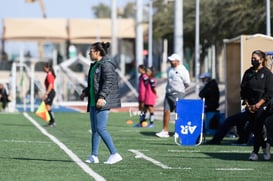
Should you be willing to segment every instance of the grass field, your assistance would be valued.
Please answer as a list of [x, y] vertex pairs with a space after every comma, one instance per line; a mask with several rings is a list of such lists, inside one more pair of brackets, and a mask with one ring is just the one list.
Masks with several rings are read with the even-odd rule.
[[[113, 181], [132, 181], [151, 180], [155, 181], [178, 180], [226, 180], [230, 181], [236, 180], [240, 181], [247, 180], [272, 180], [273, 174], [272, 170], [273, 166], [273, 161], [262, 161], [262, 154], [259, 161], [252, 162], [247, 160], [252, 148], [251, 146], [230, 146], [230, 138], [226, 138], [223, 145], [203, 145], [192, 147], [179, 146], [175, 144], [173, 137], [163, 139], [155, 137], [154, 134], [161, 129], [163, 123], [157, 120], [154, 128], [135, 128], [131, 125], [127, 125], [126, 121], [129, 117], [128, 113], [111, 113], [108, 128], [113, 138], [117, 148], [123, 159], [120, 163], [113, 165], [106, 165], [102, 163], [109, 157], [108, 151], [103, 143], [101, 143], [99, 159], [100, 159], [100, 164], [86, 164], [82, 162], [87, 158], [90, 153], [90, 146], [89, 119], [87, 113], [55, 113], [57, 121], [57, 128], [42, 127], [46, 124], [33, 113], [24, 114], [20, 113], [13, 114], [9, 113], [2, 113], [0, 117], [0, 180], [7, 181], [14, 181], [18, 180], [29, 181], [82, 181], [103, 179]], [[174, 130], [174, 125], [170, 124], [171, 130]]]

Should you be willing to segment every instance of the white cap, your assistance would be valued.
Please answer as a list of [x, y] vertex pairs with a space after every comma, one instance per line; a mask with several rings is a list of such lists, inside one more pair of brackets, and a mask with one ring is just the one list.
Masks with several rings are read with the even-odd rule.
[[202, 78], [200, 79], [205, 78], [211, 78], [211, 74], [207, 72], [202, 74], [201, 74], [199, 78]]
[[173, 54], [167, 58], [169, 59], [167, 60], [171, 61], [178, 60], [176, 61], [181, 61], [181, 57], [177, 54]]

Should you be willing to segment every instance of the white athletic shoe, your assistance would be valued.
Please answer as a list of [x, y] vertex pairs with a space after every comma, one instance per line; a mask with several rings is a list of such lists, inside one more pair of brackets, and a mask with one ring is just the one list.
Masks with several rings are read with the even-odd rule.
[[107, 160], [107, 161], [104, 162], [104, 164], [114, 164], [120, 162], [122, 159], [121, 155], [117, 153], [113, 154], [111, 154]]
[[99, 160], [97, 156], [91, 155], [90, 155], [88, 159], [84, 161], [87, 163], [99, 163]]
[[169, 135], [168, 131], [165, 131], [163, 130], [161, 131], [157, 133], [156, 132], [156, 136], [160, 137], [161, 138], [168, 138], [169, 136]]
[[256, 161], [258, 160], [258, 155], [256, 153], [252, 152], [249, 157], [249, 160]]

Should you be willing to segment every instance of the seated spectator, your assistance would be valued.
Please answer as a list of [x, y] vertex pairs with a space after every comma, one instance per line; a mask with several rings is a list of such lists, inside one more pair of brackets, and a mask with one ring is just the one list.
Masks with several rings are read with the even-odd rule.
[[204, 133], [208, 135], [214, 134], [217, 129], [219, 128], [220, 124], [220, 112], [217, 110], [219, 106], [219, 98], [220, 96], [218, 84], [216, 80], [211, 78], [211, 77], [210, 73], [204, 73], [200, 75], [200, 79], [201, 79], [204, 85], [200, 92], [199, 91], [199, 96], [200, 98], [205, 100], [205, 120]]
[[7, 92], [4, 86], [4, 84], [0, 83], [0, 101], [2, 104], [1, 111], [5, 111], [6, 108], [9, 101]]
[[216, 112], [219, 106], [219, 89], [217, 81], [214, 79], [212, 79], [210, 73], [204, 73], [199, 77], [201, 78], [204, 85], [200, 92], [199, 93], [199, 97], [203, 99], [204, 97], [205, 101], [205, 112]]

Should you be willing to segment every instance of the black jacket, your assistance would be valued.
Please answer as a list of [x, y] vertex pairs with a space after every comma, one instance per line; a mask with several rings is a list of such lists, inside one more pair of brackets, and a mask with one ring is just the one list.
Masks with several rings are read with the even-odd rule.
[[241, 90], [240, 94], [242, 100], [247, 100], [250, 105], [253, 105], [257, 103], [260, 99], [264, 99], [266, 102], [270, 100], [273, 96], [273, 79], [271, 71], [268, 68], [264, 67], [261, 69], [256, 73], [254, 69], [252, 67], [247, 70], [244, 73], [241, 85]]
[[[118, 75], [116, 71], [115, 70], [117, 67], [115, 63], [110, 60], [106, 58], [104, 58], [97, 63], [99, 63], [97, 67], [93, 76], [94, 80], [94, 84], [95, 100], [97, 101], [98, 98], [102, 98], [105, 99], [106, 103], [100, 110], [105, 110], [113, 108], [121, 107], [121, 103], [119, 91], [118, 79]], [[89, 70], [88, 77], [88, 87], [83, 90], [83, 91], [87, 96], [88, 94], [88, 103], [87, 110], [89, 113], [90, 105], [90, 76], [91, 68], [93, 67], [94, 63], [92, 63]]]
[[199, 93], [199, 97], [201, 98], [205, 98], [205, 112], [211, 112], [217, 111], [217, 110], [219, 106], [219, 97], [220, 97], [219, 93], [219, 89], [217, 81], [214, 79], [213, 79], [206, 83], [206, 84], [203, 88]]

